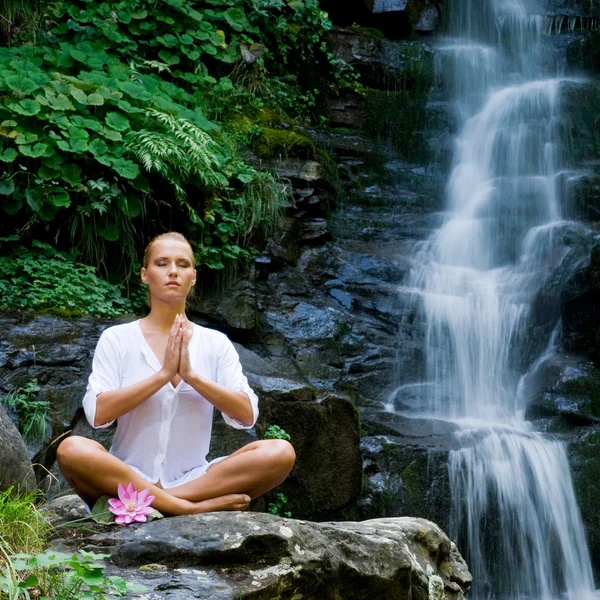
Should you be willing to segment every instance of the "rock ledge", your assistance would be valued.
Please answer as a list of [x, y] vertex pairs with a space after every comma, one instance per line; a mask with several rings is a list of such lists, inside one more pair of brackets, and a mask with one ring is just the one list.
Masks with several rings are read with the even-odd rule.
[[317, 523], [277, 517], [261, 513], [213, 513], [199, 516], [176, 517], [128, 527], [111, 527], [87, 539], [85, 549], [110, 553], [115, 573], [144, 586], [149, 590], [142, 596], [148, 600], [169, 599], [237, 600], [241, 598], [295, 600], [360, 599], [379, 600], [462, 600], [471, 583], [471, 576], [465, 563], [455, 547], [439, 527], [427, 520], [411, 518], [391, 518], [357, 522], [339, 522]]

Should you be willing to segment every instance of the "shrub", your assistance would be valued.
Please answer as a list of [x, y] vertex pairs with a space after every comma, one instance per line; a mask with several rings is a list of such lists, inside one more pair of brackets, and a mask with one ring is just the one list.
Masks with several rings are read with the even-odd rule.
[[[19, 245], [15, 246], [7, 253], [0, 256], [0, 308], [56, 312], [66, 316], [78, 316], [89, 313], [97, 316], [114, 317], [132, 312], [132, 307], [129, 301], [121, 295], [120, 289], [97, 276], [95, 268], [75, 262], [72, 256], [57, 251], [47, 244], [34, 241], [31, 250]], [[0, 238], [0, 244], [5, 245], [19, 238]]]
[[24, 440], [28, 442], [36, 440], [43, 441], [46, 435], [46, 412], [49, 407], [49, 402], [38, 400], [37, 393], [40, 389], [36, 380], [32, 380], [23, 387], [12, 391], [0, 398], [0, 403], [10, 412], [14, 412], [18, 418], [19, 430]]

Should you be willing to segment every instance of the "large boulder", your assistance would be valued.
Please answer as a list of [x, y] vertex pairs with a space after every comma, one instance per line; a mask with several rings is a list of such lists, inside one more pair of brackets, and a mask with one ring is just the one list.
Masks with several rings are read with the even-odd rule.
[[[373, 600], [462, 600], [471, 583], [471, 576], [464, 561], [454, 546], [438, 526], [424, 520], [407, 518], [374, 520], [357, 523], [317, 523], [279, 518], [259, 513], [213, 513], [204, 515], [171, 518], [128, 527], [102, 531], [87, 540], [86, 549], [110, 553], [118, 574], [130, 581], [144, 585], [152, 590], [151, 598], [231, 600], [245, 598], [289, 600], [303, 598], [325, 600], [361, 600], [368, 597]], [[437, 588], [439, 595], [431, 593]]]
[[[362, 459], [359, 445], [360, 431], [358, 412], [352, 402], [347, 398], [335, 393], [317, 393], [316, 389], [298, 372], [283, 372], [252, 351], [237, 345], [241, 362], [250, 384], [260, 398], [260, 415], [256, 429], [261, 438], [270, 425], [278, 425], [289, 434], [297, 455], [295, 467], [286, 481], [273, 492], [267, 495], [267, 500], [273, 497], [275, 493], [283, 492], [289, 500], [286, 510], [290, 510], [295, 517], [321, 519], [340, 515], [340, 511], [357, 499], [361, 489], [362, 473]], [[223, 432], [228, 439], [231, 434]]]
[[21, 490], [30, 491], [35, 488], [36, 480], [28, 455], [27, 449], [17, 429], [2, 406], [0, 404], [0, 491], [4, 491], [13, 485]]

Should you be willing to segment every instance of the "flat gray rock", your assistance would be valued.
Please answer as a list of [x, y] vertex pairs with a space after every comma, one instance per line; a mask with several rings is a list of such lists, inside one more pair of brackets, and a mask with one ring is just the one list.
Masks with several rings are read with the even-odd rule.
[[438, 526], [424, 519], [402, 518], [379, 519], [361, 522], [318, 523], [282, 518], [260, 513], [212, 513], [204, 515], [169, 518], [145, 524], [111, 528], [88, 539], [86, 549], [110, 553], [117, 573], [148, 587], [146, 598], [194, 598], [235, 599], [255, 597], [266, 599], [377, 599], [428, 600], [430, 586], [443, 588], [449, 600], [461, 600], [471, 584], [471, 576], [464, 561], [454, 546]]

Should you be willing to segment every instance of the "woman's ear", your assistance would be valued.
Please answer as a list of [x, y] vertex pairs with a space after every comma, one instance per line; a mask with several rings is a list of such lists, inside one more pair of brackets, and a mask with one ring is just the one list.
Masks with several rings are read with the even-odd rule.
[[140, 274], [142, 283], [147, 284], [146, 270], [143, 266], [140, 271]]

